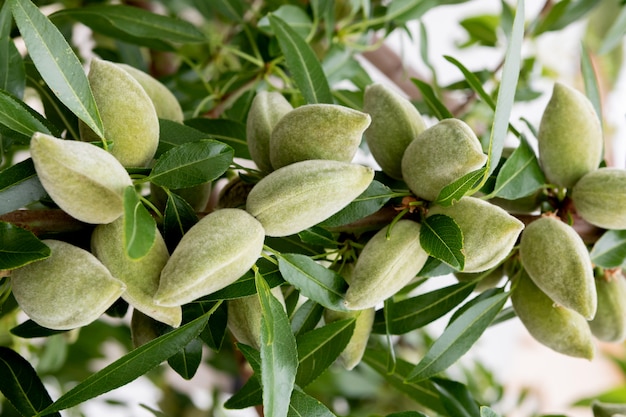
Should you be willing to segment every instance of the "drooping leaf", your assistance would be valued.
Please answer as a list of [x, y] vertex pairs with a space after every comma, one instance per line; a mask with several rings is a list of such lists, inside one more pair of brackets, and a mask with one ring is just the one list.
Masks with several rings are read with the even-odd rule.
[[496, 104], [492, 97], [485, 91], [481, 81], [477, 76], [463, 65], [460, 61], [453, 57], [449, 56], [444, 56], [445, 59], [450, 62], [458, 68], [464, 75], [465, 79], [470, 86], [479, 96], [491, 109], [495, 109]]
[[194, 376], [202, 360], [202, 350], [203, 344], [201, 339], [198, 337], [191, 340], [186, 346], [168, 359], [168, 363], [172, 369], [184, 379], [189, 380]]
[[528, 143], [524, 136], [520, 136], [520, 145], [513, 152], [503, 165], [498, 174], [495, 187], [492, 194], [498, 197], [512, 200], [528, 196], [542, 187], [546, 181], [545, 177], [534, 152]]
[[344, 279], [337, 273], [321, 265], [305, 255], [295, 254], [283, 254], [278, 257], [280, 271], [284, 279], [296, 287], [304, 296], [317, 302], [325, 307], [336, 310], [346, 310], [344, 303], [344, 295], [347, 285]]
[[350, 340], [354, 330], [355, 322], [355, 318], [351, 318], [327, 324], [321, 327], [300, 335], [297, 339], [297, 345], [299, 362], [296, 380], [296, 384], [301, 387], [305, 387], [313, 381], [334, 362], [345, 348]]
[[590, 252], [591, 260], [594, 264], [604, 268], [615, 268], [623, 265], [626, 261], [626, 230], [607, 230], [593, 246]]
[[163, 215], [163, 235], [170, 249], [173, 250], [175, 246], [186, 232], [199, 220], [197, 215], [194, 210], [184, 198], [175, 193], [167, 191], [168, 197]]
[[39, 200], [47, 195], [37, 176], [32, 159], [28, 158], [0, 172], [0, 214], [5, 214], [23, 207], [29, 204]]
[[200, 141], [186, 143], [169, 150], [160, 157], [155, 164], [148, 179], [155, 184], [172, 189], [188, 188], [212, 181], [218, 178], [229, 168], [235, 154], [231, 147], [215, 140], [202, 140]]
[[324, 227], [335, 227], [345, 225], [356, 221], [376, 212], [388, 202], [392, 193], [390, 188], [378, 181], [373, 180], [365, 191], [347, 206], [319, 224]]
[[30, 0], [9, 0], [14, 18], [26, 45], [29, 54], [37, 69], [46, 83], [57, 97], [64, 104], [79, 118], [85, 123], [100, 137], [104, 137], [103, 125], [86, 75], [80, 62], [70, 46], [60, 32], [50, 21]]
[[476, 184], [484, 174], [486, 168], [481, 168], [471, 172], [463, 176], [452, 183], [442, 188], [435, 202], [440, 205], [445, 207], [450, 206], [467, 194]]
[[440, 378], [433, 378], [432, 381], [436, 389], [439, 391], [441, 400], [450, 417], [472, 417], [480, 415], [478, 404], [467, 387], [459, 382]]
[[498, 16], [489, 14], [484, 14], [482, 15], [472, 16], [462, 19], [459, 23], [466, 31], [470, 38], [460, 46], [464, 47], [478, 43], [478, 44], [486, 46], [495, 47], [498, 40], [499, 18]]
[[436, 214], [426, 218], [422, 224], [420, 232], [420, 241], [421, 245], [429, 254], [429, 255], [446, 263], [457, 269], [462, 270], [465, 262], [465, 256], [463, 252], [463, 234], [457, 223], [451, 217], [443, 215]]
[[7, 91], [19, 98], [23, 97], [26, 80], [25, 70], [23, 60], [13, 41], [10, 36], [11, 30], [12, 18], [10, 6], [9, 2], [5, 2], [0, 10], [0, 89]]
[[[4, 396], [20, 414], [31, 416], [36, 414], [52, 404], [52, 400], [41, 380], [29, 362], [13, 350], [7, 347], [0, 346], [0, 374], [3, 376], [0, 379], [0, 391]], [[57, 411], [53, 416], [61, 416]]]
[[269, 286], [260, 274], [256, 274], [255, 279], [262, 310], [261, 329], [261, 367], [262, 371], [261, 380], [263, 391], [263, 399], [264, 413], [269, 416], [285, 417], [288, 413], [290, 399], [294, 386], [298, 365], [298, 353], [295, 338], [293, 334], [286, 314], [281, 303], [272, 295]]
[[425, 102], [428, 106], [433, 116], [440, 120], [454, 117], [436, 94], [434, 90], [430, 85], [425, 82], [421, 80], [416, 79], [412, 79], [413, 83], [417, 86], [421, 93]]
[[296, 387], [292, 393], [289, 406], [288, 417], [337, 417], [329, 409], [318, 400], [310, 396]]
[[129, 186], [125, 189], [124, 196], [124, 212], [123, 216], [124, 230], [124, 242], [126, 254], [132, 259], [139, 259], [146, 255], [154, 243], [156, 236], [156, 222], [141, 202], [133, 185]]
[[29, 139], [36, 132], [40, 132], [53, 135], [48, 126], [49, 125], [42, 116], [16, 97], [4, 90], [0, 90], [0, 124], [8, 129], [16, 132], [24, 136]]
[[287, 66], [295, 82], [307, 103], [311, 104], [316, 103], [333, 103], [333, 99], [328, 82], [324, 73], [322, 67], [310, 45], [295, 31], [283, 20], [275, 15], [270, 14], [269, 19], [272, 29], [277, 39], [286, 61]]
[[406, 380], [410, 382], [422, 381], [433, 376], [446, 369], [467, 352], [501, 310], [508, 298], [509, 293], [503, 292], [481, 301], [473, 305], [451, 323], [429, 349], [422, 359], [411, 372]]
[[44, 410], [43, 415], [69, 408], [129, 383], [163, 362], [180, 350], [200, 334], [213, 310], [211, 310], [198, 318], [137, 348], [99, 371], [91, 375], [62, 396]]
[[7, 222], [0, 221], [0, 270], [9, 270], [17, 268], [33, 262], [47, 258], [50, 254], [50, 248], [41, 241], [31, 232]]

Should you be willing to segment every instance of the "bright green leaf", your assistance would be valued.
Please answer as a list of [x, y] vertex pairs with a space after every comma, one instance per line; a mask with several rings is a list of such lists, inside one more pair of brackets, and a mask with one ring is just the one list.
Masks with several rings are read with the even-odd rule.
[[0, 270], [9, 270], [17, 268], [33, 262], [47, 258], [50, 254], [50, 248], [41, 241], [31, 232], [6, 222], [0, 221]]
[[129, 186], [125, 189], [124, 196], [124, 212], [123, 216], [124, 230], [124, 242], [126, 254], [132, 259], [139, 259], [146, 255], [153, 245], [156, 237], [156, 222], [141, 202], [135, 190], [134, 186]]
[[463, 269], [465, 260], [465, 256], [463, 252], [463, 235], [461, 230], [457, 223], [451, 218], [444, 215], [436, 214], [426, 218], [422, 224], [420, 232], [420, 244], [429, 255], [446, 263], [459, 270]]
[[603, 268], [615, 268], [623, 265], [626, 261], [626, 230], [607, 230], [596, 242], [593, 246], [590, 252], [591, 261], [596, 265]]
[[442, 188], [435, 202], [440, 205], [445, 207], [450, 206], [467, 194], [483, 176], [486, 168], [482, 168], [466, 174], [452, 183]]
[[11, 130], [29, 138], [36, 132], [40, 132], [53, 135], [49, 129], [44, 118], [30, 107], [20, 100], [6, 91], [0, 89], [0, 124]]
[[428, 106], [433, 116], [440, 120], [454, 117], [451, 112], [447, 109], [445, 105], [437, 95], [434, 90], [430, 85], [425, 82], [418, 79], [412, 79], [413, 83], [417, 86], [421, 93], [425, 102]]
[[541, 188], [546, 182], [545, 177], [534, 152], [524, 137], [520, 137], [520, 144], [506, 161], [503, 165], [498, 174], [495, 187], [492, 195], [511, 200], [521, 198], [529, 195]]

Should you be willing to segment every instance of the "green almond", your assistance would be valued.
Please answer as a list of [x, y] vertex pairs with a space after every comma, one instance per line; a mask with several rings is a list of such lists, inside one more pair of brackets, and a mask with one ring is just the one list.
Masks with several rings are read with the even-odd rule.
[[626, 279], [621, 272], [619, 272], [597, 277], [595, 280], [598, 303], [597, 311], [593, 319], [589, 323], [590, 328], [593, 335], [600, 340], [608, 342], [623, 342], [626, 338]]
[[578, 214], [589, 223], [602, 228], [619, 230], [626, 229], [626, 170], [617, 168], [600, 168], [585, 175], [574, 185], [571, 196]]

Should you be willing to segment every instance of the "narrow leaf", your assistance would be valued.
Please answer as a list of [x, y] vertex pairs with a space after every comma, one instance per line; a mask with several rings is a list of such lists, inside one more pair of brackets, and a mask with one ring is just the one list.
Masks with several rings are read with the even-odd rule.
[[134, 186], [129, 186], [125, 189], [124, 196], [124, 216], [123, 220], [124, 226], [124, 242], [126, 254], [132, 259], [139, 259], [146, 255], [154, 243], [156, 235], [156, 222], [141, 202], [135, 190]]
[[478, 77], [472, 72], [468, 69], [459, 61], [453, 57], [449, 56], [444, 56], [445, 59], [450, 62], [458, 68], [464, 75], [465, 79], [470, 86], [489, 107], [493, 110], [496, 108], [496, 104], [492, 97], [484, 90], [482, 83]]
[[324, 227], [335, 227], [345, 225], [356, 221], [376, 212], [388, 202], [393, 191], [390, 188], [378, 181], [374, 180], [362, 194], [355, 199], [347, 206], [324, 221], [320, 225]]
[[437, 390], [439, 391], [441, 400], [450, 417], [474, 417], [479, 415], [480, 411], [476, 401], [466, 386], [456, 381], [449, 380], [438, 378], [433, 378], [432, 380]]
[[471, 172], [463, 176], [452, 183], [442, 188], [435, 202], [440, 205], [445, 207], [450, 206], [467, 194], [483, 176], [486, 168], [482, 168]]
[[292, 333], [288, 318], [281, 303], [271, 294], [269, 286], [260, 274], [256, 274], [255, 279], [262, 310], [261, 331], [261, 366], [262, 372], [261, 379], [263, 390], [263, 399], [264, 413], [269, 416], [278, 417], [283, 417], [288, 414], [289, 402], [294, 386], [298, 365], [298, 355], [295, 337]]
[[33, 262], [47, 258], [50, 254], [50, 248], [41, 241], [31, 232], [6, 222], [0, 221], [0, 270], [9, 270], [17, 268]]
[[228, 399], [224, 404], [224, 408], [229, 409], [243, 409], [261, 404], [262, 404], [262, 388], [259, 379], [254, 376], [247, 380], [243, 387]]
[[103, 125], [86, 75], [80, 62], [70, 46], [60, 32], [50, 21], [30, 0], [9, 0], [15, 21], [24, 40], [29, 54], [41, 76], [57, 97], [64, 104], [79, 118], [84, 122], [100, 137], [104, 137]]
[[26, 79], [24, 64], [23, 59], [10, 36], [12, 28], [12, 16], [9, 2], [5, 2], [0, 10], [0, 89], [5, 90], [18, 97], [23, 97], [25, 87]]
[[304, 296], [317, 302], [325, 307], [335, 310], [340, 310], [345, 311], [344, 300], [344, 293], [347, 285], [344, 279], [337, 273], [317, 263], [307, 256], [298, 254], [283, 254], [278, 257], [280, 271], [284, 279], [296, 287]]
[[0, 124], [11, 130], [16, 132], [29, 138], [36, 132], [40, 132], [53, 135], [49, 129], [43, 117], [23, 102], [11, 94], [4, 90], [0, 90]]
[[508, 298], [508, 293], [504, 292], [479, 302], [468, 309], [447, 327], [440, 337], [435, 341], [423, 358], [415, 367], [406, 381], [421, 381], [431, 377], [445, 370], [467, 352], [501, 310]]
[[302, 241], [308, 244], [321, 247], [328, 248], [336, 248], [338, 245], [338, 243], [333, 236], [331, 232], [321, 227], [315, 226], [298, 233], [298, 235]]
[[306, 300], [293, 314], [291, 318], [291, 324], [292, 330], [297, 337], [302, 334], [314, 329], [320, 321], [323, 315], [324, 309], [320, 304], [312, 300]]
[[47, 194], [40, 182], [34, 167], [32, 159], [28, 158], [0, 172], [0, 215], [19, 209], [46, 196]]
[[221, 176], [230, 167], [235, 153], [231, 147], [215, 140], [201, 140], [180, 145], [168, 151], [159, 158], [153, 168], [148, 180], [160, 186], [172, 189], [188, 188], [215, 180]]
[[461, 230], [455, 221], [448, 216], [436, 214], [426, 218], [422, 224], [420, 235], [420, 241], [421, 245], [429, 254], [429, 255], [446, 263], [457, 269], [462, 270], [464, 266], [465, 256], [463, 252], [463, 235]]
[[[599, 88], [597, 75], [594, 68], [589, 49], [583, 44], [581, 54], [581, 71], [584, 83], [586, 95], [592, 103], [598, 117], [602, 124], [602, 101]], [[622, 8], [622, 13], [626, 16], [625, 8]]]
[[626, 230], [607, 230], [594, 245], [590, 252], [591, 260], [594, 264], [603, 268], [615, 268], [623, 265], [626, 261]]
[[[44, 409], [52, 403], [52, 400], [39, 377], [29, 362], [17, 353], [8, 347], [0, 346], [0, 376], [0, 391], [5, 397], [21, 415], [30, 416], [35, 415], [40, 411]], [[61, 416], [57, 411], [53, 416]]]
[[416, 79], [412, 79], [413, 83], [417, 86], [421, 93], [423, 97], [423, 99], [430, 109], [434, 117], [440, 120], [454, 117], [446, 107], [441, 100], [436, 94], [432, 87], [423, 81]]
[[307, 42], [284, 21], [275, 15], [270, 14], [269, 18], [272, 29], [277, 39], [286, 61], [287, 66], [295, 82], [307, 103], [311, 104], [316, 103], [333, 103], [333, 99], [328, 82], [324, 73], [322, 67], [315, 54]]
[[541, 188], [546, 182], [545, 177], [534, 152], [523, 135], [520, 139], [520, 144], [506, 161], [503, 165], [498, 174], [494, 190], [491, 195], [511, 200], [521, 198], [529, 195]]
[[602, 55], [610, 52], [622, 42], [625, 34], [626, 34], [626, 7], [622, 6], [620, 12], [615, 20], [612, 24], [608, 31], [604, 36], [602, 43], [598, 50], [598, 54]]
[[198, 318], [137, 348], [99, 371], [91, 375], [58, 399], [55, 403], [45, 409], [40, 415], [44, 415], [72, 407], [129, 383], [163, 362], [180, 350], [200, 334], [213, 310], [211, 310]]
[[296, 388], [292, 393], [287, 416], [290, 417], [337, 417], [329, 409], [318, 400], [310, 396], [301, 390]]

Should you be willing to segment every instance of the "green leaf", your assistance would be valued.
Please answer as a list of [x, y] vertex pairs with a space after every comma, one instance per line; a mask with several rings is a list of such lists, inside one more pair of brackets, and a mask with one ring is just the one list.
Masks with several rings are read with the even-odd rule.
[[507, 46], [500, 85], [496, 102], [496, 107], [490, 136], [486, 176], [485, 179], [495, 170], [501, 157], [505, 142], [511, 113], [515, 98], [515, 94], [519, 77], [521, 60], [521, 47], [523, 42], [525, 15], [524, 0], [518, 0], [516, 12], [513, 25], [513, 30]]
[[425, 82], [418, 79], [412, 79], [412, 82], [417, 86], [421, 93], [423, 99], [428, 106], [433, 116], [440, 120], [454, 117], [450, 112], [445, 105], [437, 95], [431, 86]]
[[66, 105], [73, 113], [85, 123], [100, 137], [104, 137], [103, 125], [86, 75], [80, 62], [70, 46], [56, 27], [39, 10], [30, 0], [9, 0], [15, 21], [23, 38], [30, 56], [43, 79], [62, 103]]
[[290, 417], [337, 417], [329, 409], [318, 400], [310, 396], [296, 387], [292, 393], [287, 416]]
[[287, 66], [295, 82], [307, 103], [311, 104], [316, 103], [333, 103], [333, 99], [328, 82], [324, 73], [321, 65], [314, 52], [306, 41], [283, 20], [273, 14], [269, 14], [269, 19], [272, 29], [277, 39], [286, 61]]
[[[218, 301], [219, 305], [209, 319], [207, 325], [200, 335], [200, 339], [210, 348], [217, 352], [220, 350], [226, 335], [227, 325], [227, 304]], [[216, 302], [199, 302], [193, 304], [199, 304], [206, 311], [212, 309]]]
[[461, 230], [457, 223], [447, 215], [436, 214], [426, 218], [423, 222], [420, 232], [420, 244], [429, 255], [446, 263], [459, 270], [462, 270], [464, 266], [465, 256], [463, 252], [463, 235]]
[[[602, 123], [602, 101], [597, 78], [588, 48], [587, 49], [584, 44], [581, 47], [581, 71], [584, 83], [586, 96], [589, 98], [601, 123]], [[626, 16], [625, 8], [623, 6], [622, 10], [622, 14]], [[626, 24], [625, 20], [624, 24]]]
[[137, 348], [99, 371], [91, 375], [62, 396], [55, 402], [40, 414], [45, 415], [72, 407], [127, 384], [146, 373], [166, 360], [180, 350], [200, 334], [213, 310], [211, 310], [198, 318]]
[[280, 271], [284, 279], [296, 287], [304, 296], [317, 302], [327, 308], [335, 310], [345, 311], [344, 300], [344, 295], [347, 285], [344, 279], [337, 273], [319, 264], [307, 256], [298, 254], [283, 254], [278, 257]]
[[479, 96], [491, 109], [495, 109], [496, 104], [492, 97], [484, 90], [482, 83], [478, 77], [472, 72], [468, 69], [459, 61], [455, 58], [450, 56], [444, 56], [445, 59], [450, 62], [454, 65], [462, 72], [465, 79], [470, 86]]
[[193, 339], [182, 349], [168, 359], [168, 363], [172, 369], [184, 379], [189, 380], [194, 376], [200, 364], [202, 359], [203, 343], [201, 339], [198, 337]]
[[356, 221], [376, 212], [388, 202], [393, 192], [390, 188], [378, 181], [373, 180], [365, 191], [347, 206], [327, 219], [320, 223], [320, 226], [332, 228], [348, 224]]
[[41, 326], [33, 321], [29, 319], [10, 329], [10, 333], [18, 337], [25, 338], [30, 339], [28, 338], [48, 337], [53, 335], [68, 332], [65, 330], [55, 330], [46, 328]]
[[239, 0], [213, 0], [211, 6], [215, 8], [227, 18], [236, 22], [241, 22], [246, 11], [246, 2]]
[[449, 325], [442, 334], [433, 344], [422, 359], [415, 367], [407, 378], [409, 382], [421, 381], [442, 372], [464, 355], [478, 339], [503, 307], [508, 298], [508, 293], [504, 292], [474, 304]]
[[437, 378], [433, 378], [432, 381], [439, 392], [441, 400], [450, 417], [473, 417], [478, 416], [480, 412], [478, 405], [470, 392], [466, 386], [456, 381]]
[[424, 414], [420, 412], [416, 411], [403, 411], [405, 412], [400, 412], [389, 414], [385, 417], [429, 417]]
[[603, 268], [618, 268], [626, 262], [626, 230], [607, 230], [593, 246], [590, 252], [590, 255], [592, 263]]
[[304, 387], [312, 382], [336, 360], [347, 345], [354, 331], [355, 323], [355, 318], [351, 318], [334, 322], [300, 335], [296, 340], [299, 360], [298, 370], [296, 378], [296, 384], [301, 387]]
[[[236, 281], [223, 289], [202, 298], [203, 301], [220, 300], [225, 300], [253, 295], [256, 294], [255, 274], [251, 269]], [[271, 288], [283, 284], [284, 282], [276, 263], [264, 258], [259, 258], [256, 263], [258, 273], [262, 275]]]
[[0, 90], [0, 124], [13, 131], [25, 136], [29, 139], [36, 132], [40, 132], [53, 135], [49, 129], [45, 120], [42, 116], [16, 97], [4, 90]]
[[159, 142], [157, 150], [155, 154], [155, 159], [157, 159], [166, 152], [175, 147], [189, 142], [193, 142], [209, 138], [209, 135], [199, 130], [177, 122], [165, 119], [159, 119]]
[[442, 188], [435, 202], [440, 205], [446, 207], [453, 205], [457, 201], [459, 200], [469, 192], [483, 176], [486, 168], [481, 168], [466, 174], [452, 183]]
[[386, 21], [394, 21], [400, 23], [405, 23], [411, 20], [415, 20], [420, 18], [429, 10], [438, 5], [462, 3], [468, 0], [394, 0], [389, 5], [385, 18]]
[[447, 287], [437, 289], [430, 292], [396, 302], [389, 300], [385, 306], [385, 310], [377, 312], [376, 317], [372, 331], [383, 334], [387, 332], [394, 334], [403, 334], [428, 324], [448, 313], [457, 306], [470, 295], [475, 287], [475, 283], [468, 282], [455, 284]]
[[331, 232], [321, 227], [314, 226], [299, 233], [298, 235], [302, 241], [306, 243], [311, 245], [316, 246], [327, 248], [336, 248], [338, 245], [338, 243], [333, 236]]
[[230, 166], [233, 160], [234, 152], [231, 147], [215, 140], [201, 140], [201, 141], [185, 143], [166, 152], [156, 161], [150, 175], [147, 179], [157, 185], [171, 189], [178, 189], [191, 187], [212, 181], [220, 177]]
[[253, 377], [247, 380], [243, 387], [227, 400], [224, 404], [224, 408], [229, 409], [243, 409], [255, 406], [262, 403], [262, 388], [258, 378]]
[[295, 310], [290, 318], [292, 330], [297, 339], [299, 335], [314, 329], [320, 321], [323, 315], [324, 307], [311, 299], [307, 300]]
[[[39, 377], [29, 362], [17, 353], [8, 347], [0, 346], [0, 374], [3, 376], [0, 379], [0, 391], [5, 397], [21, 415], [33, 416], [51, 404], [52, 400]], [[53, 416], [61, 416], [57, 411]]]
[[[221, 119], [195, 118], [186, 120], [185, 125], [197, 130], [203, 132], [211, 138], [227, 144], [233, 148], [236, 157], [247, 159], [251, 159], [248, 148], [246, 138], [246, 125], [237, 121]], [[188, 132], [179, 136], [186, 139], [190, 136]]]
[[[284, 4], [274, 11], [273, 10], [272, 15], [277, 17], [282, 20], [299, 35], [302, 39], [306, 39], [311, 32], [312, 28], [312, 22], [307, 12], [300, 7], [289, 4]], [[271, 34], [273, 33], [269, 21], [268, 16], [264, 16], [259, 22], [258, 27], [262, 30]]]
[[620, 12], [616, 19], [612, 24], [605, 36], [598, 50], [598, 54], [601, 55], [606, 54], [612, 51], [612, 50], [623, 42], [624, 35], [626, 35], [626, 7], [622, 6]]
[[480, 15], [476, 16], [472, 16], [462, 19], [459, 23], [467, 32], [469, 36], [469, 40], [464, 43], [461, 47], [465, 47], [477, 43], [486, 46], [495, 47], [498, 40], [497, 32], [499, 28], [499, 17], [494, 15]]
[[163, 226], [163, 235], [169, 246], [174, 247], [180, 240], [185, 233], [199, 220], [197, 215], [194, 210], [184, 198], [168, 190], [168, 197], [164, 211]]
[[19, 209], [46, 196], [47, 194], [40, 182], [34, 167], [32, 159], [28, 158], [0, 172], [0, 215]]
[[5, 2], [0, 10], [0, 89], [5, 90], [18, 97], [23, 97], [26, 80], [25, 68], [23, 60], [13, 41], [10, 36], [12, 28], [12, 17], [9, 2]]
[[146, 255], [153, 245], [156, 237], [156, 222], [141, 202], [135, 190], [134, 186], [129, 186], [125, 189], [124, 196], [124, 212], [123, 216], [124, 230], [124, 239], [125, 251], [129, 258], [134, 259], [139, 259]]
[[486, 406], [481, 406], [480, 409], [480, 417], [503, 417], [490, 408]]
[[141, 8], [122, 5], [93, 5], [85, 7], [66, 9], [58, 12], [50, 18], [61, 17], [69, 17], [86, 25], [96, 32], [130, 43], [134, 43], [159, 49], [172, 49], [168, 43], [178, 43], [182, 44], [206, 42], [205, 35], [189, 22], [171, 17], [150, 12]]
[[262, 310], [261, 331], [261, 367], [262, 371], [261, 380], [263, 391], [263, 399], [264, 413], [269, 416], [282, 417], [287, 415], [289, 407], [289, 402], [294, 386], [298, 365], [298, 354], [295, 337], [292, 333], [288, 318], [281, 303], [271, 294], [269, 286], [260, 274], [256, 274], [255, 279]]
[[491, 195], [511, 200], [521, 198], [529, 195], [541, 188], [546, 182], [545, 177], [534, 152], [523, 135], [520, 139], [520, 144], [506, 161], [503, 165], [498, 174], [494, 190]]
[[593, 8], [600, 3], [596, 0], [564, 0], [554, 4], [549, 10], [548, 14], [542, 13], [539, 15], [539, 19], [531, 24], [533, 36], [537, 36], [543, 32], [561, 30], [589, 13]]
[[31, 232], [4, 221], [0, 221], [0, 270], [9, 270], [17, 268], [33, 262], [47, 258], [50, 254], [50, 248], [41, 241]]

